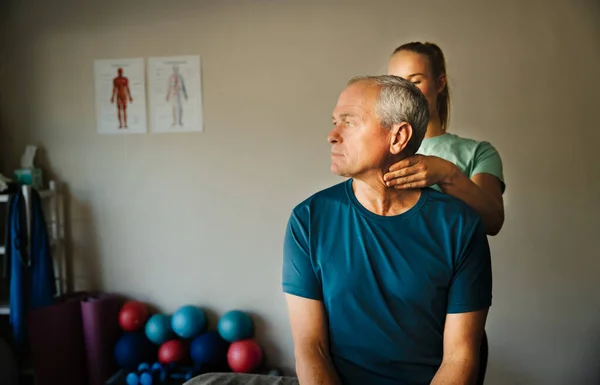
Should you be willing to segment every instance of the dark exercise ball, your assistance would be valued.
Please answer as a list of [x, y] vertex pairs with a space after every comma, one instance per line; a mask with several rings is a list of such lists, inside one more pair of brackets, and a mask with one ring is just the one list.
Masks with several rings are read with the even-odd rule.
[[155, 345], [148, 339], [143, 331], [137, 331], [124, 333], [117, 342], [114, 349], [114, 354], [117, 365], [122, 368], [127, 368], [132, 370], [136, 369], [139, 364], [143, 362], [152, 362], [156, 360], [157, 349]]
[[217, 366], [226, 364], [227, 360], [227, 354], [229, 343], [222, 338], [217, 331], [208, 331], [198, 336], [192, 341], [190, 349], [190, 356], [193, 362], [196, 364], [211, 366]]
[[17, 365], [16, 360], [12, 351], [9, 346], [4, 339], [0, 339], [0, 382], [4, 385], [18, 385], [18, 369]]

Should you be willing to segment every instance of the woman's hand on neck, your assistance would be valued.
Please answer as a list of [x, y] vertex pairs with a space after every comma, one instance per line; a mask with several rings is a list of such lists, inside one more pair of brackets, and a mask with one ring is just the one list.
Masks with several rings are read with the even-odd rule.
[[363, 175], [359, 177], [354, 177], [352, 187], [357, 200], [368, 210], [378, 215], [385, 216], [392, 216], [401, 214], [407, 211], [417, 203], [421, 193], [421, 189], [407, 189], [401, 190], [386, 186], [383, 176], [387, 170], [374, 170], [367, 175]]

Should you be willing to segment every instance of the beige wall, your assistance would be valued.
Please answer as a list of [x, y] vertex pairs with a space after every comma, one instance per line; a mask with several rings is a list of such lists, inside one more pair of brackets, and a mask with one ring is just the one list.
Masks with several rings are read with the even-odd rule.
[[[42, 145], [44, 167], [66, 183], [70, 192], [69, 215], [77, 288], [97, 287], [127, 293], [171, 311], [184, 303], [196, 303], [218, 313], [238, 307], [260, 315], [259, 332], [273, 363], [292, 367], [292, 345], [280, 283], [282, 236], [291, 207], [311, 193], [339, 181], [328, 172], [328, 133], [332, 108], [345, 81], [352, 75], [383, 72], [388, 54], [400, 43], [416, 39], [437, 41], [446, 51], [453, 97], [451, 130], [458, 134], [491, 141], [503, 155], [507, 183], [505, 228], [492, 241], [495, 280], [494, 303], [488, 326], [491, 350], [487, 384], [591, 384], [600, 381], [597, 365], [600, 348], [600, 254], [598, 245], [600, 174], [597, 160], [600, 50], [600, 10], [596, 1], [438, 1], [326, 1], [12, 1], [13, 6], [3, 6], [0, 75], [0, 150], [3, 172], [9, 175], [26, 143]], [[103, 137], [95, 133], [93, 59], [199, 53], [203, 62], [205, 133]]]

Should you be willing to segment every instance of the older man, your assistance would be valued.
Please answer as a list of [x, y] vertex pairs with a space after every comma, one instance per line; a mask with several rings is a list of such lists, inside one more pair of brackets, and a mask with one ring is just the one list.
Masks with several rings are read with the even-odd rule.
[[492, 279], [489, 248], [481, 220], [470, 208], [459, 200], [431, 189], [398, 190], [386, 187], [383, 177], [390, 165], [416, 152], [424, 136], [428, 121], [427, 100], [412, 83], [395, 76], [373, 76], [353, 78], [340, 95], [333, 114], [333, 128], [328, 137], [331, 147], [331, 171], [349, 179], [313, 195], [295, 207], [289, 220], [284, 244], [283, 289], [286, 294], [293, 337], [299, 385], [326, 384], [394, 385], [407, 384], [472, 384], [477, 371], [479, 346], [491, 300]]

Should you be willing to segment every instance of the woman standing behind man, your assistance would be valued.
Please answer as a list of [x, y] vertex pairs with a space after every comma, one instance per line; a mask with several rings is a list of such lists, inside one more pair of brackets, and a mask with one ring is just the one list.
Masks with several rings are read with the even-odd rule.
[[[384, 177], [388, 185], [398, 189], [411, 188], [431, 187], [453, 196], [463, 201], [479, 213], [488, 235], [498, 234], [504, 222], [504, 207], [502, 195], [505, 189], [501, 157], [494, 147], [489, 143], [461, 137], [447, 132], [450, 98], [447, 80], [445, 60], [442, 50], [434, 43], [411, 42], [398, 47], [391, 56], [388, 65], [388, 74], [402, 77], [414, 83], [427, 98], [430, 112], [430, 119], [424, 140], [416, 155], [405, 159], [391, 166], [389, 171]], [[486, 372], [488, 351], [487, 336], [484, 331], [481, 345], [480, 366], [477, 384], [482, 384]]]
[[384, 176], [389, 185], [399, 189], [431, 186], [463, 201], [480, 214], [488, 235], [496, 235], [502, 227], [504, 220], [504, 208], [502, 196], [505, 188], [501, 157], [491, 144], [461, 137], [447, 132], [450, 98], [447, 82], [445, 59], [442, 51], [437, 45], [430, 43], [411, 42], [398, 47], [391, 56], [388, 66], [388, 74], [402, 77], [414, 83], [427, 98], [430, 111], [430, 119], [425, 137], [417, 154], [401, 161], [390, 167], [390, 172]]

